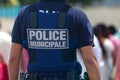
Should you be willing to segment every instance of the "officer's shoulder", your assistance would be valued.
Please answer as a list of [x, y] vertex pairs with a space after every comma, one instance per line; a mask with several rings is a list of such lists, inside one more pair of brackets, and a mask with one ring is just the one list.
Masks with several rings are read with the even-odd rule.
[[30, 10], [29, 9], [30, 4], [28, 5], [26, 5], [21, 8], [19, 14], [23, 15]]
[[25, 13], [29, 11], [31, 6], [34, 6], [38, 4], [39, 3], [32, 3], [27, 5], [26, 5], [22, 7], [20, 11], [21, 13]]
[[73, 15], [80, 15], [85, 16], [86, 14], [84, 11], [79, 8], [75, 7], [73, 7], [68, 11]]

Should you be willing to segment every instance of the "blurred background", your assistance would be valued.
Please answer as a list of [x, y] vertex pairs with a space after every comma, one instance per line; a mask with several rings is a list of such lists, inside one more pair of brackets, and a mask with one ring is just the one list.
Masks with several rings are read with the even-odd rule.
[[[120, 58], [120, 0], [67, 0], [67, 2], [71, 5], [80, 9], [86, 13], [93, 27], [95, 35], [95, 45], [96, 45], [94, 49], [96, 54], [95, 54], [98, 60], [100, 68], [101, 76], [102, 79], [100, 80], [120, 80], [120, 62], [119, 64]], [[21, 8], [25, 5], [30, 3], [34, 3], [40, 1], [38, 0], [0, 0], [0, 29], [1, 27], [0, 34], [0, 55], [1, 53], [0, 60], [0, 66], [1, 64], [1, 63], [5, 63], [7, 67], [9, 57], [11, 40], [11, 34], [10, 36], [14, 23], [14, 22]], [[21, 71], [27, 70], [26, 69], [25, 65], [26, 67], [27, 62], [25, 61], [23, 61], [27, 58], [23, 55], [21, 59], [22, 59], [21, 64], [22, 64], [21, 69]], [[84, 64], [80, 55], [78, 55], [78, 59], [81, 63], [83, 68], [83, 71], [86, 71]], [[28, 53], [24, 51], [23, 51], [23, 53]], [[7, 75], [8, 74], [6, 70], [5, 69]], [[79, 51], [76, 53], [80, 53]], [[3, 67], [6, 69], [8, 68]], [[83, 75], [85, 74], [83, 73], [82, 73]], [[24, 64], [25, 66], [22, 65]]]
[[[67, 0], [69, 3], [83, 10], [88, 16], [93, 26], [98, 23], [101, 22], [105, 22], [103, 23], [110, 25], [108, 24], [112, 24], [116, 25], [117, 29], [118, 28], [120, 27], [120, 0]], [[15, 19], [18, 13], [22, 6], [23, 6], [29, 3], [33, 3], [38, 1], [40, 0], [0, 0], [0, 19], [2, 23], [2, 27], [3, 25], [2, 29], [6, 31], [11, 32], [12, 27]]]

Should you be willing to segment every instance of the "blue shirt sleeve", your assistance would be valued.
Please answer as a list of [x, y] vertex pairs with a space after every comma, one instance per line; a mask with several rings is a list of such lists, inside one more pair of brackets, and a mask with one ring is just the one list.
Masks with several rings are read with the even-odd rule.
[[20, 30], [21, 25], [21, 23], [20, 19], [21, 21], [20, 16], [20, 12], [16, 19], [13, 27], [12, 34], [12, 42], [20, 44], [22, 44], [21, 29]]
[[88, 45], [94, 46], [94, 40], [93, 42], [94, 38], [93, 40], [94, 36], [93, 29], [91, 24], [86, 15], [84, 13], [80, 20], [80, 22], [78, 21], [80, 24], [76, 26], [78, 26], [78, 37], [77, 46], [79, 47], [90, 46]]
[[25, 8], [29, 7], [27, 6], [26, 6], [22, 8], [19, 13], [14, 23], [13, 29], [12, 32], [12, 42], [20, 44], [22, 44], [22, 35], [23, 31], [22, 33], [22, 28], [26, 26], [24, 26], [25, 24], [25, 18], [27, 14], [26, 13], [28, 12], [25, 12], [29, 10]]
[[93, 42], [94, 38], [93, 40], [94, 36], [93, 29], [89, 20], [85, 13], [78, 9], [74, 8], [73, 8], [69, 11], [70, 13], [71, 16], [72, 14], [72, 20], [73, 18], [72, 24], [73, 22], [72, 26], [73, 26], [72, 30], [74, 30], [73, 33], [77, 34], [73, 36], [76, 36], [76, 40], [77, 40], [76, 44], [78, 48], [80, 48], [86, 46], [94, 46], [94, 40]]

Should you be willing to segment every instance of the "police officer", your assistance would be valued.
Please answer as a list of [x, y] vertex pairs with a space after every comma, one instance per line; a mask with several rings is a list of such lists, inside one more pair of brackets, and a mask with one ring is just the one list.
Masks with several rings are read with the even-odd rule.
[[94, 34], [93, 33], [91, 25], [85, 13], [73, 7], [72, 7], [65, 3], [65, 0], [40, 0], [42, 1], [32, 5], [28, 5], [22, 8], [22, 9], [17, 17], [13, 28], [12, 35], [12, 43], [10, 56], [9, 63], [9, 79], [12, 80], [18, 80], [19, 64], [20, 58], [22, 51], [23, 48], [26, 48], [28, 50], [29, 54], [28, 73], [22, 73], [21, 76], [21, 80], [81, 80], [79, 76], [80, 76], [81, 72], [81, 67], [76, 58], [76, 49], [79, 48], [81, 52], [84, 62], [88, 72], [89, 78], [91, 80], [100, 80], [100, 75], [99, 70], [98, 63], [94, 54], [93, 47], [94, 46], [93, 39]]

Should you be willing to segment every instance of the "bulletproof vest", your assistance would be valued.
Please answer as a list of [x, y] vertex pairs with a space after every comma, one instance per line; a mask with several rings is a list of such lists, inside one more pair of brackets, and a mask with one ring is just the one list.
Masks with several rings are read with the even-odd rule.
[[24, 37], [24, 47], [27, 48], [27, 49], [29, 53], [29, 59], [28, 70], [37, 69], [40, 71], [53, 71], [61, 70], [59, 71], [66, 70], [71, 66], [72, 68], [75, 63], [73, 63], [77, 60], [76, 57], [76, 48], [75, 43], [76, 45], [76, 40], [71, 36], [69, 35], [73, 33], [70, 32], [69, 26], [70, 28], [70, 16], [68, 13], [68, 12], [71, 8], [70, 6], [66, 5], [59, 11], [51, 11], [50, 14], [47, 10], [45, 11], [38, 8], [38, 5], [34, 4], [36, 5], [30, 5], [30, 13], [27, 19], [27, 28], [24, 30], [27, 30], [25, 34], [28, 36]]

